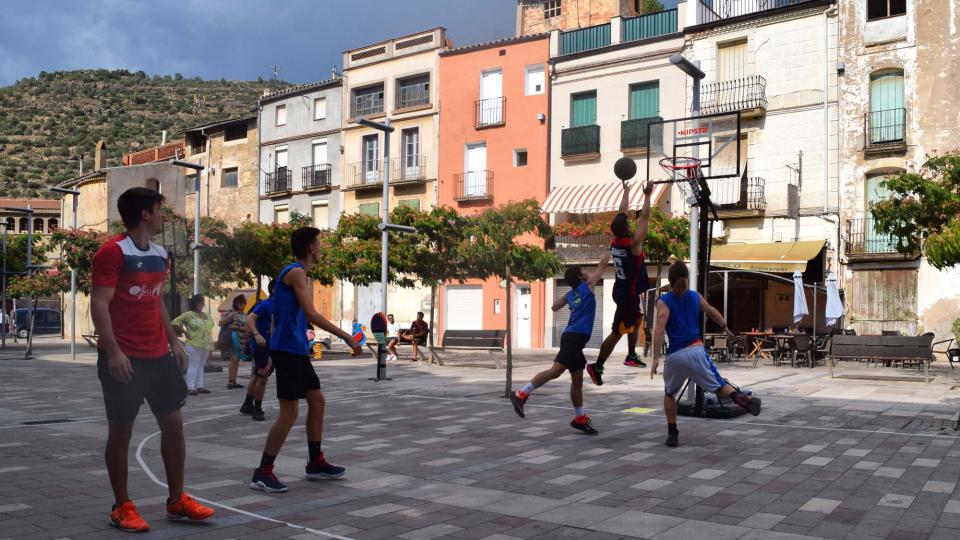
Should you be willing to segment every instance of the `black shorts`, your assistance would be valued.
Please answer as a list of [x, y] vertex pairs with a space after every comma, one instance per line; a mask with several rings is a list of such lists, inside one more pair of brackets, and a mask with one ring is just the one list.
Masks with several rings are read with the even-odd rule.
[[297, 400], [305, 398], [308, 390], [319, 390], [321, 386], [317, 375], [307, 355], [300, 355], [278, 350], [270, 350], [269, 354], [273, 362], [276, 374], [277, 398], [283, 400]]
[[252, 370], [253, 375], [268, 377], [269, 373], [265, 371], [269, 363], [270, 353], [267, 348], [257, 346], [253, 348], [253, 360], [254, 364]]
[[635, 331], [637, 322], [640, 317], [640, 303], [638, 297], [627, 297], [619, 299], [615, 297], [614, 299], [616, 306], [612, 328], [613, 331], [622, 334], [620, 335], [630, 334]]
[[187, 389], [181, 369], [174, 357], [169, 354], [163, 357], [150, 359], [129, 358], [134, 375], [129, 383], [123, 383], [115, 379], [109, 372], [107, 356], [104, 351], [98, 350], [97, 369], [102, 388], [107, 417], [110, 421], [121, 422], [134, 422], [145, 399], [155, 416], [163, 415], [180, 409], [186, 403]]
[[591, 337], [589, 335], [572, 332], [566, 332], [561, 335], [560, 345], [560, 349], [555, 359], [555, 363], [559, 363], [565, 367], [571, 372], [581, 371], [586, 367], [586, 359], [582, 351]]

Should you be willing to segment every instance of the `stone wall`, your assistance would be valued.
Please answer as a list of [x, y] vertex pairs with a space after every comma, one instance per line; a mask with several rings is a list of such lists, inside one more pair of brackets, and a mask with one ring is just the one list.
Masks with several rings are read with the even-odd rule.
[[[199, 161], [209, 168], [200, 172], [201, 215], [222, 219], [231, 227], [246, 221], [256, 220], [258, 195], [257, 144], [257, 127], [255, 119], [247, 122], [247, 138], [229, 141], [225, 141], [223, 128], [213, 128], [208, 132], [210, 144], [210, 158], [208, 164], [206, 151], [188, 155], [187, 159], [194, 162]], [[236, 168], [238, 172], [237, 186], [223, 186], [226, 175], [224, 170]], [[186, 199], [187, 214], [192, 215], [195, 203], [195, 193], [187, 193]], [[188, 153], [191, 147], [187, 145]]]
[[518, 35], [522, 36], [555, 30], [568, 30], [608, 23], [611, 18], [617, 16], [630, 17], [638, 15], [634, 0], [592, 0], [588, 2], [573, 0], [561, 0], [561, 15], [545, 20], [544, 13], [544, 2], [518, 2]]

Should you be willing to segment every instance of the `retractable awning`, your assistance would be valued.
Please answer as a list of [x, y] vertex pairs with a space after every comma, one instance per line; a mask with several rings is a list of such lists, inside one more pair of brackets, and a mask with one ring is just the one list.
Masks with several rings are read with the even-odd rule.
[[812, 240], [808, 241], [765, 243], [729, 244], [712, 247], [710, 262], [711, 266], [731, 269], [781, 273], [805, 272], [808, 262], [819, 254], [825, 245], [825, 240]]
[[[621, 201], [623, 190], [621, 181], [585, 185], [557, 187], [552, 189], [542, 206], [544, 213], [570, 213], [587, 214], [616, 211], [619, 207]], [[638, 181], [630, 181], [630, 210], [641, 210], [645, 197]], [[668, 184], [657, 184], [652, 194], [651, 204], [655, 204], [668, 188]]]

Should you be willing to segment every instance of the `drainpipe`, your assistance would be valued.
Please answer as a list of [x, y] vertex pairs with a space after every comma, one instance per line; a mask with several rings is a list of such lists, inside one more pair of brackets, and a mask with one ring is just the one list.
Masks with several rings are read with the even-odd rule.
[[262, 184], [261, 172], [262, 172], [261, 166], [262, 160], [261, 150], [262, 132], [262, 104], [258, 98], [257, 107], [257, 121], [258, 140], [257, 149], [257, 161], [256, 165], [257, 187], [256, 210], [257, 222], [261, 223], [261, 206], [259, 197]]
[[823, 119], [824, 127], [823, 150], [823, 166], [824, 180], [823, 203], [823, 212], [827, 213], [829, 202], [829, 114], [828, 105], [830, 68], [831, 64], [829, 54], [829, 24], [830, 16], [836, 14], [836, 6], [832, 5], [824, 11], [824, 47], [825, 45], [823, 88]]

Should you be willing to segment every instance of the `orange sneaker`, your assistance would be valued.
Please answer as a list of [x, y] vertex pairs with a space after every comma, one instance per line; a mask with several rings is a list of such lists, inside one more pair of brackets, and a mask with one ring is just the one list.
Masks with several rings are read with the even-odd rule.
[[114, 507], [110, 515], [110, 525], [127, 532], [145, 532], [149, 530], [149, 525], [139, 515], [133, 502], [128, 500]]
[[214, 509], [204, 506], [186, 493], [182, 493], [176, 502], [167, 504], [167, 515], [168, 519], [188, 519], [196, 521], [206, 519], [214, 515]]

